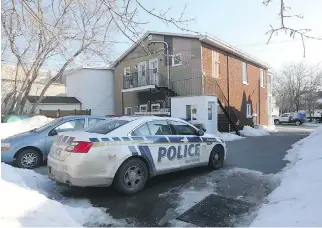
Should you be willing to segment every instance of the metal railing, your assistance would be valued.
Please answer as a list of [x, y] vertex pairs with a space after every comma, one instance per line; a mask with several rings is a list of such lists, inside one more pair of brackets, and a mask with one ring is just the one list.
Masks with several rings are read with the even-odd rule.
[[221, 88], [216, 79], [213, 79], [212, 82], [213, 82], [212, 87], [213, 90], [218, 99], [218, 103], [229, 121], [230, 125], [234, 131], [236, 131], [237, 134], [239, 134], [238, 131], [241, 130], [239, 118], [238, 118], [233, 109], [229, 104], [228, 100], [225, 95]]
[[136, 72], [125, 75], [124, 74], [123, 83], [123, 89], [126, 89], [138, 87], [150, 85], [155, 85], [160, 87], [164, 87], [167, 86], [168, 82], [167, 81], [167, 77], [166, 77], [158, 72], [157, 71], [156, 69], [149, 69], [143, 72]]

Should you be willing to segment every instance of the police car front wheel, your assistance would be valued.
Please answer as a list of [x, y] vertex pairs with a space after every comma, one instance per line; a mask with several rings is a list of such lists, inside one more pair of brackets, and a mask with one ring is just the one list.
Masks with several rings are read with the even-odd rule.
[[224, 157], [224, 151], [223, 147], [219, 146], [215, 146], [212, 151], [209, 158], [209, 167], [213, 169], [221, 169], [219, 168], [223, 167]]
[[130, 158], [130, 159], [124, 162], [119, 169], [115, 177], [114, 187], [121, 193], [126, 194], [133, 194], [138, 192], [141, 191], [144, 187], [147, 181], [148, 177], [148, 168], [144, 161], [140, 159], [136, 158]]

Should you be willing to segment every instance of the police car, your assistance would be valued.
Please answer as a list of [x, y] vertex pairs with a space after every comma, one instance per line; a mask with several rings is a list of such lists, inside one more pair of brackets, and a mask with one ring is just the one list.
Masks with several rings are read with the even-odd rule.
[[48, 159], [48, 169], [49, 177], [58, 182], [74, 186], [109, 186], [113, 184], [118, 191], [125, 194], [133, 194], [143, 189], [149, 177], [198, 166], [208, 166], [214, 169], [218, 169], [222, 167], [226, 154], [226, 144], [222, 139], [213, 135], [207, 134], [181, 119], [164, 117], [146, 116], [148, 117], [125, 117], [115, 118], [108, 120], [89, 128], [82, 132], [69, 132], [58, 135], [51, 149]]

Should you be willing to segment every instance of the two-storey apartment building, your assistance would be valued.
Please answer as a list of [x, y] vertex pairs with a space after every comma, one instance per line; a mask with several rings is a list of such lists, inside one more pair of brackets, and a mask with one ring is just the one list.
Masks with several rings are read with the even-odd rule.
[[221, 109], [219, 113], [223, 113], [222, 122], [225, 122], [225, 116], [239, 126], [258, 124], [267, 124], [268, 119], [266, 78], [268, 65], [258, 60], [220, 40], [208, 36], [153, 32], [148, 32], [135, 44], [126, 51], [114, 64], [115, 72], [115, 94], [116, 114], [129, 114], [166, 111], [170, 109], [170, 98], [174, 96], [209, 95], [217, 95]]

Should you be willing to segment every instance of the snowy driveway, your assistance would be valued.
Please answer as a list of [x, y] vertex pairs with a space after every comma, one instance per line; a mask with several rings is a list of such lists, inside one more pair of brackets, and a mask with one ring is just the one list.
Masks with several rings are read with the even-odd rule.
[[[283, 159], [287, 150], [290, 149], [292, 144], [307, 136], [313, 128], [307, 127], [286, 126], [277, 127], [279, 131], [268, 136], [256, 137], [251, 137], [227, 143], [228, 147], [228, 155], [225, 168], [219, 171], [210, 171], [204, 168], [198, 168], [153, 178], [143, 192], [133, 196], [121, 196], [111, 188], [66, 189], [61, 191], [64, 196], [78, 198], [84, 198], [88, 199], [96, 206], [106, 208], [106, 212], [116, 219], [125, 219], [130, 224], [138, 226], [154, 226], [158, 225], [179, 226], [184, 226], [190, 224], [174, 219], [193, 206], [197, 204], [206, 197], [212, 194], [241, 200], [259, 206], [261, 202], [278, 184], [278, 180], [274, 175], [284, 167], [286, 163]], [[208, 221], [203, 217], [202, 224], [197, 222], [201, 219], [195, 216], [199, 211], [184, 216], [180, 219], [196, 225], [202, 225], [215, 226], [219, 224], [238, 225], [248, 225], [252, 220], [252, 214], [231, 218], [232, 221], [223, 223], [213, 223], [214, 219]], [[204, 206], [198, 207], [201, 213], [208, 210], [214, 210]], [[216, 208], [219, 212], [220, 218], [220, 211], [226, 210], [222, 208]], [[114, 225], [112, 224], [99, 224], [102, 225]]]

